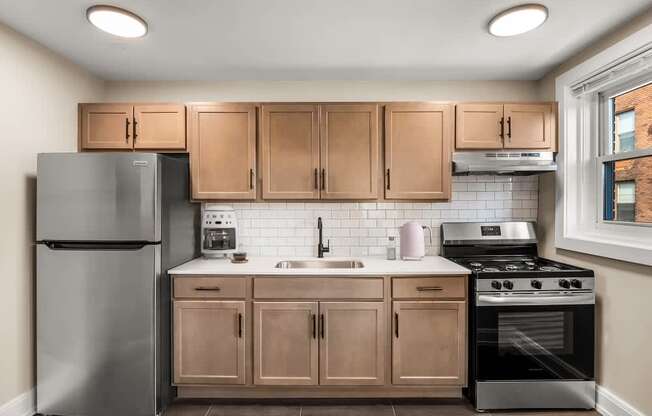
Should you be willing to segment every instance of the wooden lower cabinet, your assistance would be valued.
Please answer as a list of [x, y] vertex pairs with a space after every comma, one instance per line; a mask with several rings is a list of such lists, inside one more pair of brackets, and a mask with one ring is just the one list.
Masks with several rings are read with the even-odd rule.
[[[174, 340], [173, 354], [174, 358], [173, 383], [181, 389], [180, 397], [458, 397], [466, 383], [467, 307], [465, 276], [362, 277], [275, 277], [186, 276], [174, 278], [173, 326]], [[352, 283], [356, 281], [372, 281], [374, 290], [356, 291]], [[214, 291], [196, 291], [198, 287], [212, 287]], [[271, 289], [276, 284], [285, 295]]]
[[393, 384], [420, 385], [451, 385], [460, 386], [466, 383], [466, 302], [428, 301], [394, 301], [393, 306], [393, 355], [392, 364]]
[[254, 302], [254, 384], [263, 385], [316, 385], [318, 381], [318, 351], [317, 324], [318, 302]]
[[320, 316], [320, 385], [375, 385], [384, 384], [385, 364], [385, 310], [383, 302], [319, 302]]
[[174, 384], [245, 384], [245, 301], [203, 301], [174, 301], [173, 323], [174, 329]]

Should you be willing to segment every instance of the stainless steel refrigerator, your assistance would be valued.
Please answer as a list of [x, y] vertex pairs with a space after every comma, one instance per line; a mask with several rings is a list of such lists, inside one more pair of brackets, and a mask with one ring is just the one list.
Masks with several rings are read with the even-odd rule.
[[190, 203], [188, 162], [185, 156], [171, 157], [149, 153], [50, 153], [38, 155], [37, 178], [36, 370], [37, 380], [37, 412], [44, 414], [87, 416], [135, 416], [156, 415], [164, 409], [172, 394], [170, 371], [170, 280], [165, 271], [197, 255], [197, 236], [198, 206]]

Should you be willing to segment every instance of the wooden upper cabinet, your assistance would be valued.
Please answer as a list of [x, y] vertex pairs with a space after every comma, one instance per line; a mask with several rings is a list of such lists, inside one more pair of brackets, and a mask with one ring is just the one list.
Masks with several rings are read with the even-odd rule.
[[384, 385], [385, 363], [385, 310], [383, 302], [320, 302], [320, 332], [320, 385]]
[[155, 104], [151, 105], [134, 105], [134, 149], [169, 150], [184, 150], [186, 147], [186, 114], [184, 105], [170, 104]]
[[318, 302], [254, 302], [254, 384], [265, 385], [318, 385], [318, 355], [317, 324]]
[[468, 104], [459, 104], [456, 108], [456, 148], [461, 149], [499, 149], [503, 147], [503, 137], [504, 133], [503, 116], [503, 104], [478, 104], [470, 103]]
[[262, 120], [261, 127], [262, 176], [263, 190], [262, 195], [264, 199], [318, 199], [320, 182], [319, 169], [319, 115], [317, 106], [305, 104], [273, 104], [262, 106], [261, 115]]
[[387, 104], [385, 111], [385, 195], [386, 199], [446, 199], [450, 197], [451, 171], [451, 155], [454, 130], [453, 106], [448, 104], [423, 103]]
[[133, 106], [128, 104], [80, 104], [80, 145], [81, 149], [98, 150], [123, 149], [132, 149], [133, 145]]
[[378, 176], [378, 106], [373, 104], [334, 104], [320, 106], [321, 148], [321, 165], [323, 180], [321, 195], [321, 199], [372, 199], [377, 198]]
[[398, 301], [394, 303], [393, 342], [393, 384], [443, 385], [462, 386], [466, 384], [466, 302], [418, 302]]
[[552, 104], [505, 104], [504, 108], [505, 128], [505, 132], [504, 147], [510, 149], [549, 149], [553, 147], [553, 142], [554, 132]]
[[192, 181], [192, 194], [194, 199], [256, 199], [255, 153], [256, 149], [256, 109], [254, 104], [212, 104], [208, 105], [193, 105], [188, 108], [188, 132]]
[[174, 301], [174, 384], [245, 384], [245, 301]]

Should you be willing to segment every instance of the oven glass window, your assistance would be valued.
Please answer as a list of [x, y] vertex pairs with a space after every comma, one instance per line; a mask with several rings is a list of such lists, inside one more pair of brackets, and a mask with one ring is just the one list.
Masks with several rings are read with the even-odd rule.
[[567, 355], [573, 353], [574, 341], [572, 312], [550, 311], [552, 312], [503, 312], [498, 314], [498, 346], [499, 354], [527, 354], [531, 355], [546, 354]]
[[477, 359], [474, 364], [478, 380], [527, 380], [531, 379], [570, 380], [579, 380], [594, 379], [594, 305], [557, 305], [553, 306], [496, 306], [476, 308], [477, 318], [475, 336], [477, 340], [475, 344]]

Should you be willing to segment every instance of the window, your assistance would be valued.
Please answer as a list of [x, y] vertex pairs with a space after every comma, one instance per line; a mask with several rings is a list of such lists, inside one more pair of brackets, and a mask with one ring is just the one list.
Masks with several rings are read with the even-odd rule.
[[556, 176], [555, 247], [652, 266], [652, 41], [652, 25], [649, 25], [590, 58], [555, 79], [556, 99], [559, 103], [559, 152], [557, 156], [558, 170]]
[[[604, 150], [599, 158], [604, 165], [603, 220], [614, 221], [636, 223], [652, 223], [652, 194], [644, 191], [652, 186], [652, 156], [647, 155], [652, 147], [652, 83], [632, 86], [632, 82], [627, 82], [599, 93], [601, 105], [609, 108], [599, 113], [603, 127], [600, 139], [603, 143], [600, 147]], [[635, 200], [637, 183], [641, 189], [641, 199], [637, 205]], [[643, 121], [639, 127], [639, 133], [636, 132], [636, 117]]]
[[[630, 110], [615, 115], [614, 123], [615, 127], [613, 145], [613, 153], [629, 152], [635, 150], [635, 110]], [[617, 100], [612, 100], [612, 102], [615, 106]]]

